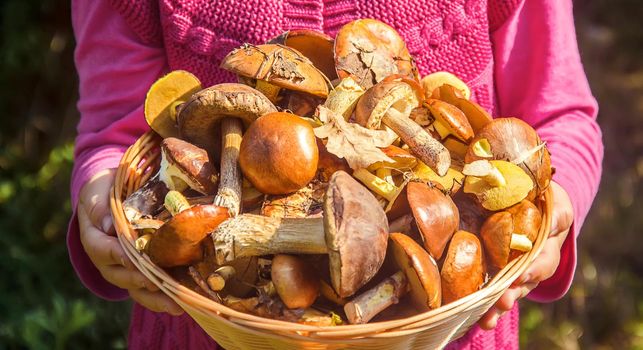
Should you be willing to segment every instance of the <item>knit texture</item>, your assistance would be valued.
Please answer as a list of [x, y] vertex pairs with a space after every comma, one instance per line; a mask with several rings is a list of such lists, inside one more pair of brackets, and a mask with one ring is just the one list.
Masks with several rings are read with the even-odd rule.
[[[206, 86], [236, 80], [233, 75], [218, 68], [223, 57], [234, 48], [246, 43], [263, 43], [286, 30], [304, 28], [322, 31], [332, 36], [347, 22], [361, 18], [376, 18], [396, 28], [407, 43], [409, 50], [416, 60], [421, 76], [440, 70], [448, 70], [459, 76], [471, 87], [473, 99], [495, 115], [493, 50], [489, 32], [500, 27], [518, 4], [517, 0], [505, 0], [488, 3], [484, 0], [415, 0], [401, 1], [379, 0], [219, 0], [111, 0], [114, 7], [141, 39], [155, 45], [162, 39], [170, 69], [185, 69], [195, 74]], [[173, 317], [166, 314], [156, 314], [135, 304], [130, 328], [129, 349], [198, 349], [213, 348], [217, 345], [189, 316]], [[494, 331], [485, 332], [476, 327], [460, 339], [449, 345], [447, 349], [518, 349], [518, 310], [515, 306], [512, 311], [503, 317]]]

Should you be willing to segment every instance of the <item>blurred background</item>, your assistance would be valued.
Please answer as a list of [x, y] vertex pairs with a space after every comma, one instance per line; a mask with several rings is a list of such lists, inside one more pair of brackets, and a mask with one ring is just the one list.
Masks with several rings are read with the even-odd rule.
[[[72, 164], [73, 142], [78, 115], [75, 106], [77, 98], [77, 80], [73, 64], [74, 41], [69, 19], [70, 7], [68, 0], [2, 0], [0, 4], [0, 207], [0, 349], [125, 349], [130, 305], [126, 303], [110, 303], [97, 299], [81, 286], [69, 263], [65, 243], [66, 228], [70, 213], [68, 185]], [[575, 2], [577, 33], [582, 56], [592, 89], [600, 104], [599, 122], [602, 127], [605, 145], [604, 174], [598, 196], [583, 229], [579, 244], [579, 262], [573, 287], [563, 299], [553, 304], [541, 305], [523, 302], [521, 313], [521, 344], [523, 349], [643, 349], [643, 215], [641, 179], [643, 175], [643, 7], [638, 0], [584, 0]]]

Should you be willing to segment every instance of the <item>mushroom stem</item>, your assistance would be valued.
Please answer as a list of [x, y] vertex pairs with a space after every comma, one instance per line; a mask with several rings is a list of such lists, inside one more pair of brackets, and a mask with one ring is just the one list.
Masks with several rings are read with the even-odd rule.
[[177, 191], [171, 190], [165, 195], [164, 205], [173, 217], [174, 216], [183, 211], [191, 207], [191, 206], [185, 197], [181, 193]]
[[136, 239], [134, 243], [136, 250], [140, 252], [144, 250], [152, 236], [153, 235], [148, 233], [143, 235]]
[[258, 256], [283, 253], [298, 254], [328, 254], [325, 238], [323, 218], [305, 219], [298, 218], [284, 219], [251, 214], [243, 214], [224, 222], [211, 234], [214, 242], [217, 263], [222, 264], [243, 257]]
[[242, 179], [239, 163], [239, 158], [240, 146], [242, 138], [242, 123], [240, 119], [227, 117], [223, 119], [221, 123], [222, 137], [221, 172], [219, 189], [214, 200], [215, 205], [227, 207], [229, 209], [231, 216], [236, 216], [240, 210]]
[[383, 197], [390, 202], [394, 200], [397, 194], [398, 190], [396, 186], [391, 184], [368, 171], [367, 169], [363, 168], [354, 170], [353, 175], [356, 179], [360, 180], [364, 185], [372, 191]]
[[173, 102], [172, 103], [169, 108], [169, 116], [171, 120], [175, 123], [176, 123], [177, 111], [180, 106], [181, 105], [186, 102], [183, 100], [177, 100]]
[[532, 248], [532, 243], [527, 236], [522, 234], [512, 233], [510, 244], [510, 248], [514, 250], [522, 251], [523, 252], [527, 252], [531, 250]]
[[219, 291], [223, 289], [226, 285], [226, 281], [233, 277], [237, 273], [233, 266], [222, 266], [209, 275], [207, 279], [207, 283], [210, 288], [214, 291]]
[[500, 171], [496, 168], [495, 167], [486, 175], [481, 177], [484, 180], [490, 185], [494, 187], [498, 187], [506, 185], [506, 181], [504, 177]]
[[399, 271], [385, 279], [377, 285], [358, 296], [344, 306], [344, 310], [350, 324], [362, 324], [367, 322], [379, 313], [391, 305], [398, 303], [400, 298], [408, 291], [408, 280], [403, 271]]
[[444, 176], [450, 166], [451, 161], [449, 152], [443, 145], [426, 132], [422, 127], [406, 116], [393, 108], [389, 108], [383, 117], [382, 122], [396, 133], [410, 148], [413, 153], [422, 161], [432, 168], [439, 176]]
[[388, 183], [392, 185], [395, 185], [392, 174], [391, 169], [386, 167], [381, 167], [376, 170], [376, 176], [384, 180]]

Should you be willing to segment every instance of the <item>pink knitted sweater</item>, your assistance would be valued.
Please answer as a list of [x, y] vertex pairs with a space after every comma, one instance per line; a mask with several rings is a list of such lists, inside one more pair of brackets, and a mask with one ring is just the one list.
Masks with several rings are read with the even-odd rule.
[[[537, 301], [551, 301], [561, 297], [569, 289], [576, 263], [576, 238], [598, 188], [603, 150], [600, 131], [595, 121], [597, 109], [582, 68], [576, 43], [571, 2], [567, 1], [517, 0], [305, 0], [119, 0], [105, 1], [73, 0], [72, 14], [77, 43], [75, 58], [80, 79], [79, 122], [71, 189], [74, 208], [83, 184], [100, 170], [116, 166], [124, 150], [148, 128], [143, 118], [142, 107], [147, 89], [156, 79], [169, 70], [186, 69], [197, 75], [206, 85], [233, 80], [233, 76], [219, 69], [219, 62], [226, 53], [245, 42], [260, 43], [288, 29], [299, 28], [317, 29], [333, 36], [344, 23], [359, 18], [377, 18], [395, 27], [405, 39], [423, 75], [439, 70], [448, 70], [460, 76], [472, 88], [473, 98], [495, 115], [520, 117], [535, 127], [550, 149], [553, 164], [557, 169], [554, 179], [566, 189], [573, 202], [575, 218], [572, 232], [563, 246], [560, 265], [554, 276], [542, 284], [528, 296]], [[216, 344], [186, 315], [178, 317], [154, 313], [135, 304], [130, 325], [129, 349], [196, 349], [215, 348]], [[71, 261], [81, 281], [98, 296], [111, 300], [121, 300], [127, 297], [127, 292], [105, 282], [80, 245], [77, 220], [74, 214], [69, 227], [68, 244]], [[455, 349], [516, 349], [518, 345], [518, 311], [516, 307], [501, 319], [496, 329], [488, 332], [475, 328], [448, 347]]]

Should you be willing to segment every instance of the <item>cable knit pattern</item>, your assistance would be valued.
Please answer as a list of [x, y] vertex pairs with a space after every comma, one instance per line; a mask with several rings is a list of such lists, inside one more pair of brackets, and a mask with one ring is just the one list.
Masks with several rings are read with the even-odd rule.
[[128, 0], [110, 0], [111, 5], [122, 15], [127, 23], [139, 37], [147, 43], [159, 46], [162, 42], [162, 35], [161, 26], [159, 20], [159, 9], [157, 0], [130, 1]]

